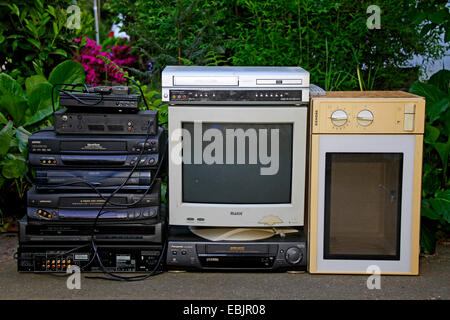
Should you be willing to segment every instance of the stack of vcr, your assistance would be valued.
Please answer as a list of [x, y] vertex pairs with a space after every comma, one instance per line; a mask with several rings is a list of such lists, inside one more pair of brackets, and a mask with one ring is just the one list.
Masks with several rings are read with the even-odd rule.
[[18, 258], [18, 270], [24, 272], [66, 272], [70, 267], [76, 265], [84, 272], [150, 272], [156, 267], [161, 255], [165, 218], [161, 210], [161, 180], [156, 176], [166, 140], [165, 130], [158, 126], [158, 111], [138, 110], [140, 95], [131, 94], [127, 87], [100, 87], [79, 92], [62, 90], [60, 94], [60, 105], [66, 107], [55, 112], [54, 117], [55, 126], [37, 132], [29, 137], [28, 164], [35, 175], [35, 183], [27, 195], [27, 214], [20, 222]]

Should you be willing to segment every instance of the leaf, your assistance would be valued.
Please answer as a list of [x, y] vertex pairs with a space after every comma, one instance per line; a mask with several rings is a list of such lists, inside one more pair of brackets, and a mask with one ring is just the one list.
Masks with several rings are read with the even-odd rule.
[[0, 123], [5, 124], [5, 126], [8, 122], [8, 121], [4, 115], [2, 115], [4, 114], [0, 112]]
[[0, 156], [2, 156], [6, 155], [10, 147], [11, 139], [13, 132], [12, 127], [14, 126], [10, 120], [4, 128], [0, 131]]
[[52, 85], [61, 84], [79, 84], [85, 82], [85, 72], [83, 67], [80, 63], [70, 60], [66, 60], [55, 67], [51, 72], [48, 79]]
[[428, 123], [426, 123], [425, 130], [424, 142], [430, 144], [436, 142], [440, 135], [440, 130], [437, 128], [433, 126]]
[[441, 220], [441, 216], [431, 207], [431, 203], [428, 201], [431, 199], [424, 199], [422, 200], [421, 211], [421, 215], [430, 219], [439, 221]]
[[23, 177], [25, 172], [25, 162], [21, 160], [15, 159], [9, 159], [5, 161], [4, 162], [2, 170], [2, 173], [5, 178], [10, 179]]
[[450, 149], [450, 139], [446, 142], [448, 143], [437, 142], [439, 143], [434, 143], [433, 146], [438, 153], [441, 159], [444, 171], [444, 176], [446, 173], [447, 167]]
[[11, 116], [16, 124], [20, 125], [24, 117], [27, 106], [27, 101], [25, 93], [20, 85], [10, 76], [4, 73], [0, 73], [0, 110], [6, 110], [7, 114], [11, 115]]
[[37, 84], [34, 88], [29, 94], [28, 103], [30, 107], [30, 111], [31, 115], [32, 115], [42, 109], [44, 109], [52, 106], [51, 96], [52, 92], [52, 85], [48, 82], [42, 82]]
[[435, 86], [431, 84], [427, 84], [419, 81], [415, 81], [412, 85], [409, 91], [409, 92], [426, 98], [427, 102], [427, 105], [440, 101], [441, 99], [448, 98], [448, 94], [447, 93], [440, 90]]
[[438, 216], [439, 215], [446, 223], [450, 223], [450, 189], [446, 190], [440, 190], [435, 193], [435, 197], [433, 198], [428, 199], [428, 201], [431, 206]]
[[430, 104], [427, 104], [426, 109], [426, 114], [429, 118], [430, 123], [432, 123], [438, 119], [441, 115], [443, 113], [449, 108], [449, 97], [445, 97], [438, 101]]
[[36, 40], [31, 38], [28, 38], [27, 41], [29, 42], [39, 50], [41, 50], [41, 46], [39, 42], [39, 41]]
[[19, 150], [21, 153], [27, 150], [28, 141], [28, 137], [32, 134], [24, 128], [23, 127], [19, 127], [18, 129], [17, 127], [16, 133], [15, 135], [18, 141], [18, 144]]
[[442, 91], [445, 92], [449, 92], [450, 86], [450, 70], [443, 69], [433, 74], [428, 81], [428, 84], [434, 85]]
[[47, 82], [47, 79], [42, 75], [35, 75], [28, 77], [25, 81], [26, 93], [28, 97], [30, 96], [31, 92], [35, 89], [37, 85], [43, 82]]
[[437, 239], [436, 234], [436, 230], [434, 230], [424, 223], [422, 223], [421, 226], [421, 237], [420, 242], [421, 246], [426, 254], [434, 254], [435, 250], [436, 242]]
[[55, 54], [60, 55], [66, 58], [67, 58], [67, 52], [61, 49], [57, 49], [50, 53], [51, 54]]

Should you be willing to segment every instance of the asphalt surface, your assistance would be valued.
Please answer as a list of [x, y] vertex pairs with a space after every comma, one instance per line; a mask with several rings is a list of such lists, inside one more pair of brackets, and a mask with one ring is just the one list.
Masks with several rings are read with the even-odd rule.
[[433, 300], [450, 299], [450, 245], [440, 245], [436, 255], [421, 257], [420, 268], [420, 276], [381, 276], [381, 289], [368, 290], [366, 284], [368, 276], [354, 275], [321, 275], [278, 273], [204, 273], [196, 272], [174, 273], [165, 273], [141, 282], [118, 282], [81, 278], [81, 289], [68, 290], [66, 284], [66, 278], [52, 275], [19, 273], [16, 270], [16, 262], [12, 257], [17, 245], [16, 235], [0, 235], [0, 299], [154, 299], [187, 299], [191, 300], [204, 299], [230, 300], [237, 299], [251, 300], [266, 299], [388, 299], [428, 299]]

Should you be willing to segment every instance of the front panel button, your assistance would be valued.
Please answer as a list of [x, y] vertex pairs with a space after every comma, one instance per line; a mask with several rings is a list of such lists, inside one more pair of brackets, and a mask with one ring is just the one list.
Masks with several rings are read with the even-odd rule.
[[358, 124], [362, 126], [368, 126], [373, 123], [374, 117], [371, 111], [367, 110], [363, 110], [358, 113], [357, 118]]
[[333, 112], [331, 116], [331, 120], [334, 126], [342, 126], [346, 124], [348, 117], [346, 112], [342, 110], [337, 110]]

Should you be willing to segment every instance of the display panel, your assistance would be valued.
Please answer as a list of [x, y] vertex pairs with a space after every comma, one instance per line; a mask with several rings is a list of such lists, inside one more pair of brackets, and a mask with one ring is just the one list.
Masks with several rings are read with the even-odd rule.
[[266, 123], [262, 124], [238, 123], [204, 123], [182, 122], [183, 134], [182, 193], [182, 202], [187, 203], [247, 204], [291, 204], [293, 129], [293, 125], [289, 123]]
[[324, 251], [324, 259], [355, 259], [400, 260], [400, 225], [401, 209], [403, 153], [326, 153], [325, 216]]

